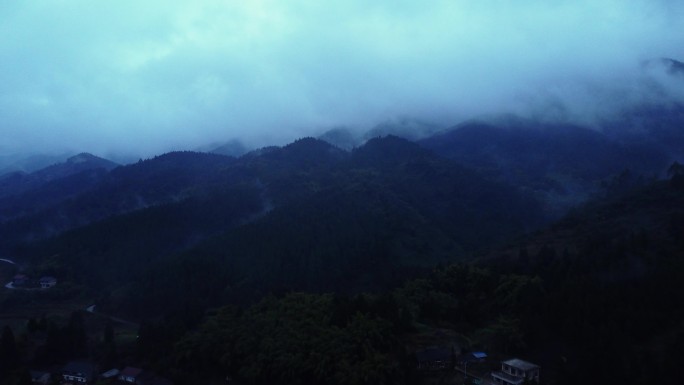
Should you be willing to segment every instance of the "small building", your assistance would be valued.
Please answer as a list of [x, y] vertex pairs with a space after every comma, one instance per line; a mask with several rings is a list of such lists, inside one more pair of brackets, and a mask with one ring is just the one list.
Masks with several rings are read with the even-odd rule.
[[37, 371], [31, 370], [30, 373], [31, 379], [31, 383], [33, 384], [46, 385], [50, 383], [51, 377], [50, 373], [41, 371]]
[[142, 369], [133, 367], [125, 367], [120, 373], [118, 377], [119, 381], [130, 383], [136, 383], [142, 375], [143, 371]]
[[86, 361], [71, 361], [62, 370], [63, 385], [72, 384], [70, 385], [81, 384], [91, 384], [95, 377], [96, 369], [94, 364]]
[[52, 287], [56, 285], [58, 280], [54, 277], [49, 276], [45, 276], [41, 278], [40, 277], [39, 283], [41, 288], [43, 289], [47, 289]]
[[101, 374], [100, 377], [106, 380], [115, 379], [120, 373], [120, 371], [118, 369], [114, 368], [115, 369], [111, 369]]
[[16, 274], [13, 278], [12, 282], [14, 286], [24, 286], [28, 284], [29, 282], [29, 277], [23, 274]]
[[479, 363], [484, 362], [488, 355], [484, 352], [478, 351], [476, 352], [471, 352], [462, 354], [457, 357], [457, 363], [460, 364], [464, 364], [468, 363], [475, 362]]
[[492, 372], [492, 377], [495, 383], [505, 385], [519, 385], [526, 381], [524, 380], [539, 382], [540, 368], [538, 365], [519, 359], [515, 358], [502, 362], [501, 371]]
[[454, 349], [451, 347], [431, 347], [417, 352], [416, 355], [419, 370], [426, 370], [453, 369], [454, 365], [455, 357]]

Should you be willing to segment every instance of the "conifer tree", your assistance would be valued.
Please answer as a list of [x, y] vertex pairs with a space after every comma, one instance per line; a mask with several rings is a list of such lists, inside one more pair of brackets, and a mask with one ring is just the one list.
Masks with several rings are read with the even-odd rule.
[[0, 378], [4, 377], [14, 368], [18, 362], [18, 354], [14, 334], [9, 326], [5, 326], [0, 337]]

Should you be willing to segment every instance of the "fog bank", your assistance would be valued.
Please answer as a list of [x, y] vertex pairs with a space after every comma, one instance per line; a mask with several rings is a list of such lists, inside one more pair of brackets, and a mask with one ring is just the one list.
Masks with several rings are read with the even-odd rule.
[[185, 149], [236, 138], [251, 146], [282, 143], [304, 135], [314, 135], [332, 127], [344, 126], [362, 130], [398, 117], [409, 117], [448, 126], [476, 115], [499, 113], [514, 113], [546, 119], [589, 123], [635, 104], [684, 98], [682, 75], [669, 74], [656, 58], [684, 59], [684, 4], [673, 1], [544, 1], [460, 0], [422, 2], [406, 1], [248, 1], [120, 1], [106, 3], [76, 0], [70, 1], [12, 2], [0, 3], [0, 83], [0, 153], [88, 151], [105, 156], [112, 153], [147, 156], [174, 149]]

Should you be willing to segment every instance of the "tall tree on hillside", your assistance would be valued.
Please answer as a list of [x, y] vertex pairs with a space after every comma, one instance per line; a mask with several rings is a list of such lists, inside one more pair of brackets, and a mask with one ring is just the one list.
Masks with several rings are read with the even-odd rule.
[[680, 188], [684, 186], [684, 165], [680, 164], [680, 163], [676, 161], [668, 168], [668, 174], [670, 177], [670, 184], [676, 188]]
[[87, 336], [82, 313], [79, 311], [74, 311], [71, 316], [65, 331], [68, 338], [70, 353], [75, 356], [79, 356], [84, 354], [86, 349]]
[[114, 339], [114, 330], [112, 321], [109, 319], [105, 325], [103, 336], [103, 361], [107, 366], [115, 364], [117, 355], [115, 342]]
[[14, 334], [9, 326], [5, 326], [0, 337], [0, 378], [4, 377], [14, 368], [18, 362], [18, 354]]
[[31, 385], [33, 384], [31, 375], [29, 371], [25, 369], [24, 368], [19, 376], [17, 383], [19, 385]]
[[680, 164], [680, 163], [676, 161], [669, 167], [668, 172], [669, 176], [673, 177], [676, 176], [684, 176], [684, 165]]
[[111, 320], [107, 320], [104, 331], [103, 336], [103, 341], [108, 344], [113, 343], [114, 339], [114, 333], [113, 324]]

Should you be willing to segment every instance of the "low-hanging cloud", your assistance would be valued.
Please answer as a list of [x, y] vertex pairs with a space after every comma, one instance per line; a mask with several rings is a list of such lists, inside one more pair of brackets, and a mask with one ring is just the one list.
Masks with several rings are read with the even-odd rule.
[[649, 60], [664, 57], [683, 58], [684, 49], [684, 4], [675, 1], [653, 0], [506, 1], [502, 0], [394, 1], [220, 1], [137, 1], [95, 2], [83, 0], [6, 2], [0, 5], [0, 112], [1, 152], [74, 150], [149, 155], [176, 148], [192, 148], [211, 141], [239, 138], [252, 145], [278, 143], [340, 125], [364, 128], [397, 116], [408, 116], [449, 125], [475, 115], [505, 112], [590, 121], [598, 115], [613, 113], [622, 105], [662, 96], [663, 91], [683, 98], [659, 71], [643, 66]]

